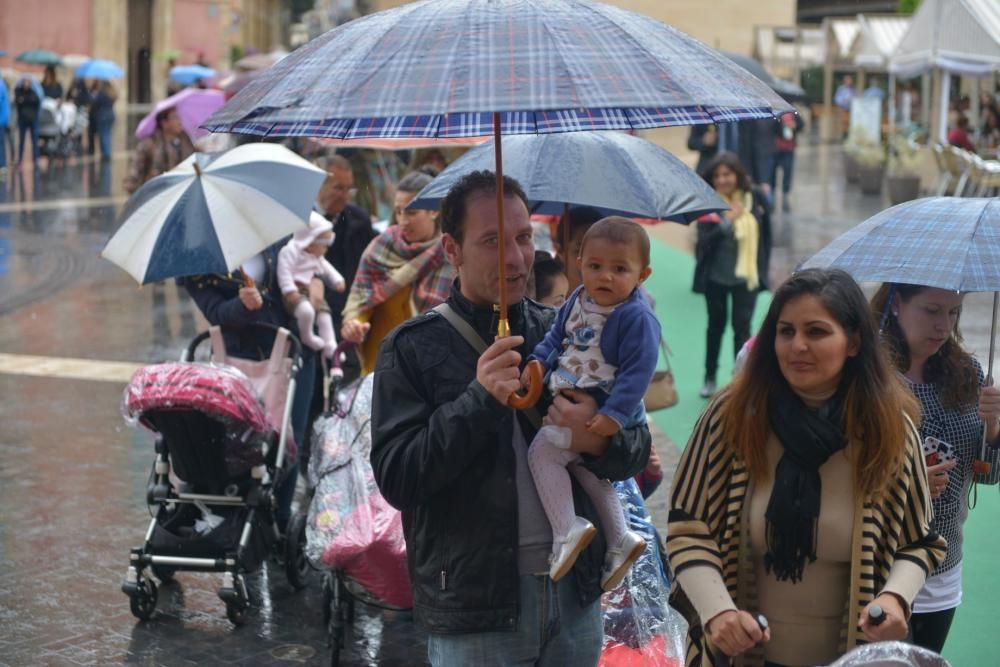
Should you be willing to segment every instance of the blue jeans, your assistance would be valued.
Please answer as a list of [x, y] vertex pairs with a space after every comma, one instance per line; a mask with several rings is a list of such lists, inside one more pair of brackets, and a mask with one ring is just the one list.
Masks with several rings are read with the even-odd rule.
[[782, 192], [787, 195], [791, 190], [794, 160], [794, 151], [780, 151], [773, 154], [771, 171], [770, 176], [770, 181], [772, 196], [776, 195], [777, 173], [779, 166], [782, 171]]
[[596, 665], [600, 656], [603, 638], [603, 622], [599, 600], [581, 608], [573, 574], [555, 583], [546, 575], [521, 575], [520, 580], [520, 612], [517, 631], [501, 631], [470, 634], [429, 634], [428, 657], [434, 667], [494, 666], [499, 667], [527, 666], [548, 667], [586, 667]]
[[112, 124], [110, 123], [98, 125], [97, 130], [99, 138], [101, 152], [102, 158], [110, 159], [111, 155], [111, 134]]
[[[303, 447], [310, 404], [314, 390], [316, 371], [316, 352], [303, 346], [302, 365], [296, 376], [296, 389], [292, 404], [291, 425], [294, 439], [301, 453]], [[291, 507], [294, 497], [300, 462], [296, 461], [289, 468], [284, 482], [276, 491], [276, 516], [279, 526], [283, 529], [291, 515]]]
[[32, 147], [32, 157], [36, 163], [40, 157], [38, 139], [39, 123], [36, 121], [32, 123], [18, 123], [19, 133], [19, 142], [18, 163], [22, 162], [25, 145], [25, 135], [30, 132]]

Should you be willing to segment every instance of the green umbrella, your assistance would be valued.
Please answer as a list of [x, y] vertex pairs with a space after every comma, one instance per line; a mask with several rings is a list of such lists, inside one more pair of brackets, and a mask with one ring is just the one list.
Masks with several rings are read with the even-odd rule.
[[43, 49], [31, 49], [20, 54], [14, 59], [18, 62], [36, 65], [48, 65], [57, 66], [61, 64], [61, 59], [59, 55], [51, 51]]

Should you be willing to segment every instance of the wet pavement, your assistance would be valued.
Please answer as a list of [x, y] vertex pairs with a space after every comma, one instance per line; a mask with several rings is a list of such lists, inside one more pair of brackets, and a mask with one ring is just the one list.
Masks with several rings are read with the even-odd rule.
[[[125, 198], [120, 186], [127, 165], [124, 156], [109, 163], [86, 161], [9, 174], [0, 191], [0, 397], [0, 649], [0, 665], [210, 665], [329, 664], [319, 575], [298, 593], [287, 583], [282, 565], [269, 561], [249, 583], [254, 604], [246, 626], [234, 630], [216, 593], [221, 584], [221, 575], [184, 573], [160, 589], [157, 613], [149, 623], [138, 623], [129, 610], [128, 598], [119, 590], [132, 546], [140, 545], [150, 520], [144, 497], [154, 451], [149, 433], [126, 426], [119, 411], [122, 389], [132, 365], [177, 358], [188, 337], [204, 323], [171, 284], [162, 290], [138, 289], [128, 275], [98, 257], [114, 226], [116, 212]], [[383, 614], [360, 605], [341, 660], [342, 665], [420, 665], [425, 654], [424, 641], [406, 613]], [[130, 363], [65, 363], [66, 358]], [[26, 354], [51, 358], [39, 362]]]
[[[130, 548], [140, 543], [149, 520], [144, 494], [154, 450], [148, 433], [125, 426], [119, 411], [123, 373], [138, 364], [177, 358], [187, 338], [204, 323], [172, 285], [162, 290], [138, 289], [126, 274], [97, 256], [115, 226], [115, 214], [125, 198], [120, 186], [126, 167], [124, 154], [111, 162], [79, 161], [8, 174], [0, 193], [0, 425], [0, 665], [101, 665], [326, 664], [328, 657], [318, 577], [304, 591], [294, 592], [277, 563], [268, 563], [251, 582], [255, 603], [246, 627], [233, 629], [216, 594], [221, 578], [211, 574], [179, 574], [176, 583], [162, 586], [156, 616], [148, 623], [137, 623], [120, 588]], [[833, 237], [884, 207], [886, 202], [844, 186], [839, 151], [805, 146], [798, 157], [792, 213], [781, 214], [776, 223], [775, 277], [780, 278]], [[422, 665], [425, 641], [405, 614], [385, 614], [360, 608], [342, 665]], [[989, 297], [970, 296], [963, 322], [971, 347], [983, 353], [988, 329]], [[664, 530], [667, 488], [661, 489], [650, 502], [657, 525]], [[67, 368], [66, 358], [123, 363]], [[57, 359], [26, 366], [26, 354]], [[665, 456], [669, 468], [676, 460], [676, 448], [670, 447]]]

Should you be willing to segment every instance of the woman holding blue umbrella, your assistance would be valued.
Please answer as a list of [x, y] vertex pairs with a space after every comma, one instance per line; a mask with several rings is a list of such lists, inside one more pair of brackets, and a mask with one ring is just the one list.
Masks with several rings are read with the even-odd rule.
[[[960, 292], [910, 284], [883, 284], [872, 300], [874, 315], [884, 321], [883, 336], [894, 365], [922, 406], [921, 434], [927, 459], [929, 482], [933, 501], [935, 529], [948, 541], [947, 558], [931, 574], [913, 603], [911, 623], [914, 643], [938, 653], [943, 649], [957, 608], [962, 598], [963, 527], [969, 513], [968, 494], [973, 481], [995, 485], [1000, 481], [1000, 390], [990, 385], [979, 362], [963, 348], [959, 323], [964, 295]], [[979, 455], [984, 425], [990, 454], [991, 473], [975, 476], [974, 465]]]
[[99, 82], [97, 92], [91, 103], [91, 118], [96, 126], [96, 132], [99, 139], [102, 160], [111, 160], [111, 131], [115, 121], [114, 106], [117, 96], [114, 86], [109, 80]]

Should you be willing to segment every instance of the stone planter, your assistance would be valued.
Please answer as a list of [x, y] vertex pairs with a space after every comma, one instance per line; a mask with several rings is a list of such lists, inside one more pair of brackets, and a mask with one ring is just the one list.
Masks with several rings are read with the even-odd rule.
[[853, 184], [858, 183], [859, 177], [859, 167], [856, 160], [852, 155], [845, 153], [844, 156], [844, 169], [846, 181]]
[[913, 200], [919, 197], [920, 191], [920, 177], [916, 175], [889, 175], [887, 178], [887, 183], [889, 199], [893, 205]]
[[879, 194], [881, 191], [884, 172], [884, 164], [872, 165], [874, 166], [860, 165], [858, 167], [859, 178], [858, 182], [862, 193], [867, 194]]

